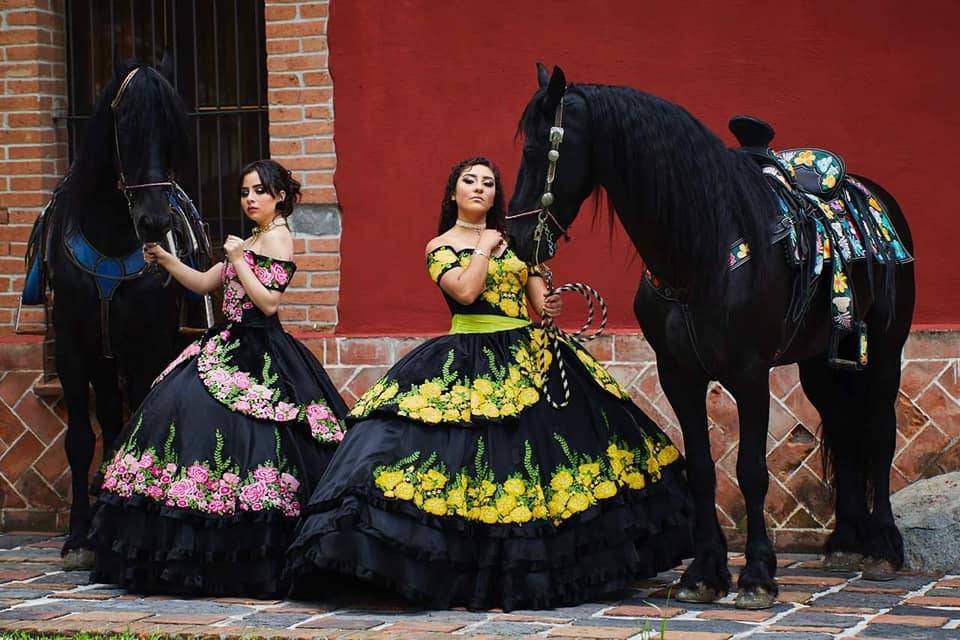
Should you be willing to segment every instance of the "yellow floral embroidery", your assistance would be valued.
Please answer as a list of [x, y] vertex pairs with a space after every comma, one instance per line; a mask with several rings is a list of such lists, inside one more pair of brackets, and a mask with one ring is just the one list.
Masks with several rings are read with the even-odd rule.
[[[451, 371], [456, 352], [450, 351], [438, 377], [430, 379], [401, 392], [397, 383], [382, 378], [360, 398], [350, 413], [350, 417], [363, 418], [384, 404], [397, 405], [397, 414], [431, 424], [443, 422], [469, 422], [478, 417], [493, 419], [515, 415], [540, 401], [540, 389], [543, 384], [543, 374], [537, 370], [538, 360], [530, 351], [537, 346], [532, 339], [530, 343], [519, 342], [512, 347], [513, 360], [505, 365], [498, 365], [494, 353], [485, 347], [490, 374], [470, 380]], [[548, 352], [545, 363], [548, 368], [552, 359]]]
[[588, 371], [597, 383], [605, 390], [617, 398], [624, 399], [628, 397], [627, 393], [612, 376], [606, 368], [593, 358], [591, 354], [578, 345], [570, 344], [578, 358], [586, 367]]
[[427, 259], [428, 270], [431, 278], [436, 282], [438, 282], [443, 273], [449, 268], [457, 263], [457, 256], [449, 247], [441, 247], [428, 254]]
[[845, 275], [843, 272], [837, 272], [834, 276], [833, 288], [834, 292], [838, 293], [842, 293], [848, 289], [846, 273]]
[[[478, 417], [493, 419], [515, 416], [540, 401], [545, 371], [549, 370], [553, 360], [553, 353], [544, 347], [545, 334], [542, 329], [533, 328], [529, 330], [529, 341], [519, 341], [512, 348], [512, 361], [500, 366], [490, 350], [485, 351], [489, 366], [490, 374], [470, 380], [450, 370], [456, 353], [450, 351], [439, 376], [401, 391], [398, 384], [384, 377], [370, 388], [357, 402], [350, 413], [351, 417], [362, 418], [384, 405], [396, 405], [398, 414], [431, 424], [443, 422], [469, 422]], [[625, 399], [629, 395], [605, 368], [578, 344], [566, 341], [600, 387], [615, 397]]]
[[801, 165], [812, 166], [816, 158], [815, 154], [809, 150], [804, 150], [795, 156], [792, 161], [793, 164], [798, 166]]
[[643, 447], [631, 449], [616, 437], [610, 440], [603, 456], [597, 458], [572, 452], [563, 437], [553, 436], [569, 462], [553, 470], [545, 486], [538, 466], [532, 464], [532, 449], [529, 441], [525, 442], [523, 472], [512, 473], [502, 482], [498, 482], [485, 460], [485, 443], [481, 437], [478, 441], [473, 470], [462, 469], [452, 476], [444, 463], [437, 461], [437, 453], [432, 453], [421, 465], [415, 466], [421, 455], [419, 451], [391, 465], [377, 467], [373, 473], [375, 485], [386, 498], [411, 502], [420, 509], [435, 516], [457, 516], [487, 524], [522, 524], [533, 521], [549, 520], [557, 524], [624, 490], [640, 490], [662, 478], [662, 469], [679, 460], [679, 451], [664, 437], [659, 443], [646, 436]]
[[833, 211], [826, 203], [822, 202], [818, 202], [818, 206], [828, 220], [832, 220], [836, 217]]
[[[485, 288], [480, 298], [490, 305], [495, 313], [514, 318], [529, 319], [525, 298], [525, 286], [529, 274], [527, 265], [514, 254], [511, 249], [507, 249], [503, 256], [491, 258], [488, 262], [488, 270]], [[450, 247], [442, 246], [427, 254], [427, 266], [431, 279], [437, 282], [448, 269], [457, 267], [466, 268], [474, 257], [468, 248], [456, 254]]]

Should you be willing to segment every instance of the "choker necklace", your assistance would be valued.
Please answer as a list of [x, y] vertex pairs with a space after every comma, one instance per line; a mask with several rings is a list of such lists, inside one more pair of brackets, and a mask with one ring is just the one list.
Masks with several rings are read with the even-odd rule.
[[273, 229], [278, 226], [286, 226], [286, 221], [280, 216], [276, 216], [269, 224], [262, 226], [255, 226], [251, 232], [253, 237], [256, 237]]
[[480, 232], [487, 228], [485, 223], [471, 223], [458, 218], [455, 223], [457, 227], [458, 226], [462, 227], [479, 232]]

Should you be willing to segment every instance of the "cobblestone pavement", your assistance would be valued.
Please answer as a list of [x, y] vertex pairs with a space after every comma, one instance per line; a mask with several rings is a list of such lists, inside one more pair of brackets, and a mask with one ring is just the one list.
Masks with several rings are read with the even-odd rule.
[[[831, 638], [960, 639], [960, 576], [943, 577], [905, 573], [887, 583], [861, 581], [859, 573], [833, 574], [819, 570], [816, 555], [782, 554], [777, 578], [781, 590], [779, 602], [770, 610], [746, 612], [734, 609], [732, 595], [709, 607], [669, 601], [667, 588], [680, 574], [676, 571], [667, 572], [603, 601], [549, 610], [503, 612], [424, 611], [386, 595], [356, 596], [308, 602], [212, 598], [141, 597], [107, 585], [90, 584], [87, 572], [63, 572], [59, 562], [60, 539], [28, 534], [0, 534], [0, 631], [24, 631], [34, 634], [51, 634], [127, 632], [147, 637], [152, 635], [209, 638], [249, 638], [412, 639], [468, 636], [472, 638], [529, 638], [644, 639], [665, 620], [667, 639], [711, 640], [749, 638], [773, 640], [818, 640]], [[742, 554], [731, 554], [731, 566], [742, 565]]]

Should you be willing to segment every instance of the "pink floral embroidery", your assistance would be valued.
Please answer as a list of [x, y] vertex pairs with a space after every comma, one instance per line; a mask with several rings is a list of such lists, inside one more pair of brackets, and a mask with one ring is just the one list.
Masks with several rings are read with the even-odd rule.
[[229, 353], [240, 346], [239, 340], [231, 342], [229, 328], [210, 338], [202, 349], [197, 361], [197, 368], [202, 382], [213, 397], [233, 411], [260, 419], [283, 423], [295, 421], [306, 422], [314, 438], [323, 443], [336, 443], [343, 439], [344, 427], [325, 403], [315, 402], [303, 406], [281, 399], [281, 390], [276, 387], [279, 376], [271, 372], [271, 360], [268, 354], [263, 355], [263, 379], [259, 380], [252, 374], [229, 363]]
[[184, 362], [197, 355], [201, 351], [200, 342], [197, 341], [187, 346], [174, 360], [170, 362], [157, 378], [152, 382], [151, 386], [155, 386], [177, 367]]
[[253, 271], [255, 275], [260, 282], [266, 286], [272, 284], [274, 279], [272, 273], [269, 269], [264, 268], [260, 266], [253, 267]]
[[[300, 505], [297, 494], [300, 484], [294, 475], [284, 469], [285, 462], [281, 460], [279, 467], [270, 460], [261, 464], [243, 479], [236, 473], [239, 469], [228, 460], [221, 460], [222, 436], [218, 430], [214, 464], [197, 462], [185, 467], [180, 465], [171, 448], [176, 428], [171, 425], [162, 458], [152, 447], [138, 454], [133, 444], [139, 428], [139, 423], [125, 445], [119, 449], [105, 468], [102, 489], [125, 498], [140, 495], [167, 506], [194, 510], [216, 515], [228, 516], [240, 511], [280, 510], [287, 517], [297, 517], [300, 513]], [[279, 433], [277, 433], [278, 453], [279, 458]]]
[[247, 294], [234, 273], [233, 278], [229, 280], [224, 288], [223, 304], [222, 309], [225, 316], [228, 320], [238, 322], [242, 320], [242, 307]]
[[283, 286], [288, 282], [289, 278], [287, 271], [281, 264], [274, 262], [270, 267], [273, 277], [277, 284]]
[[322, 442], [341, 442], [345, 434], [341, 423], [325, 404], [313, 403], [305, 408], [306, 419], [313, 435], [316, 439]]
[[[264, 256], [258, 256], [250, 251], [244, 251], [244, 260], [250, 267], [257, 279], [268, 289], [282, 290], [289, 281], [295, 267], [292, 263], [288, 263]], [[249, 299], [244, 288], [240, 282], [235, 267], [230, 263], [226, 263], [222, 271], [222, 279], [224, 283], [224, 290], [223, 311], [228, 320], [241, 322], [244, 310], [250, 310], [255, 307]]]

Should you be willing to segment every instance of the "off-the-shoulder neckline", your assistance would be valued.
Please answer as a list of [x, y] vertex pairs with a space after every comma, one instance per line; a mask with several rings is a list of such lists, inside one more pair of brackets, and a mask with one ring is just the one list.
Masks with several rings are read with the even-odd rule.
[[[428, 255], [433, 253], [443, 248], [448, 248], [456, 254], [467, 252], [472, 252], [476, 249], [473, 247], [465, 247], [458, 250], [451, 245], [447, 244], [440, 244], [429, 252]], [[492, 256], [496, 259], [501, 259], [505, 257], [507, 252], [512, 251], [512, 250], [508, 245], [499, 256]]]
[[255, 256], [271, 260], [276, 262], [280, 262], [292, 264], [296, 263], [292, 260], [287, 260], [274, 257], [263, 254], [258, 253], [250, 249], [244, 249], [244, 253], [249, 253]]

